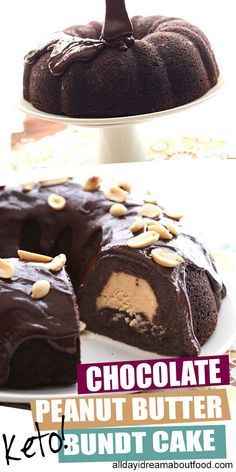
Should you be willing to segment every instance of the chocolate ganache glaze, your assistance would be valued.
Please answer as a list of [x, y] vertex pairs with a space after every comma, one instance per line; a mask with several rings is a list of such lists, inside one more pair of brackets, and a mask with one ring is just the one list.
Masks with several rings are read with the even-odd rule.
[[129, 19], [125, 7], [125, 0], [107, 0], [105, 22], [91, 21], [85, 25], [78, 24], [68, 27], [52, 36], [49, 40], [25, 56], [23, 83], [23, 97], [37, 109], [47, 113], [79, 118], [105, 118], [138, 115], [165, 110], [180, 106], [195, 100], [207, 93], [217, 82], [219, 75], [219, 69], [209, 41], [201, 30], [183, 19], [156, 15], [144, 17], [137, 15]]
[[[85, 321], [90, 329], [150, 350], [167, 354], [188, 355], [198, 355], [201, 346], [215, 329], [220, 302], [225, 295], [225, 289], [210, 255], [202, 243], [179, 224], [180, 234], [170, 240], [159, 240], [145, 249], [132, 249], [127, 246], [127, 241], [132, 235], [129, 230], [143, 203], [128, 194], [125, 204], [129, 213], [121, 218], [115, 218], [109, 212], [112, 203], [100, 190], [93, 192], [84, 191], [79, 184], [68, 181], [62, 185], [50, 186], [37, 186], [27, 194], [20, 188], [6, 188], [0, 192], [0, 257], [13, 257], [19, 248], [53, 256], [63, 252], [67, 257], [67, 269], [72, 280], [79, 305], [81, 319]], [[137, 333], [133, 318], [127, 322], [125, 309], [119, 313], [120, 318], [117, 323], [117, 306], [111, 306], [97, 309], [96, 302], [112, 275], [120, 273], [135, 276], [138, 282], [146, 281], [158, 301], [158, 306], [153, 320], [150, 324], [143, 314], [139, 313], [145, 326], [145, 335]], [[184, 262], [171, 269], [155, 263], [151, 256], [151, 252], [156, 246], [183, 256]], [[53, 192], [65, 197], [66, 205], [62, 211], [56, 211], [48, 205], [48, 197]], [[21, 342], [25, 336], [25, 331], [20, 328], [17, 342]], [[164, 214], [157, 219], [164, 224]], [[123, 329], [129, 330], [122, 338]]]
[[[33, 342], [42, 340], [48, 344], [50, 349], [60, 352], [62, 356], [68, 356], [75, 369], [79, 360], [78, 345], [77, 347], [79, 332], [78, 334], [79, 318], [72, 287], [67, 275], [64, 269], [57, 273], [53, 273], [47, 268], [47, 264], [26, 262], [14, 258], [6, 260], [14, 266], [14, 274], [11, 279], [0, 279], [0, 356], [1, 360], [0, 365], [0, 385], [6, 384], [9, 378], [12, 359], [17, 349], [26, 341], [34, 340]], [[31, 295], [33, 284], [39, 280], [46, 280], [50, 283], [51, 287], [47, 296], [41, 299], [33, 299]], [[60, 367], [57, 367], [58, 371], [58, 380], [61, 376]], [[69, 369], [68, 367], [68, 374], [69, 384], [74, 381], [70, 379]], [[45, 383], [49, 385], [51, 380], [46, 378]], [[36, 367], [34, 373], [36, 378], [38, 374]], [[37, 384], [37, 378], [32, 382]], [[50, 364], [50, 358], [46, 361]], [[27, 377], [27, 371], [23, 373]]]
[[133, 30], [132, 25], [127, 14], [124, 0], [106, 0], [106, 16], [104, 25], [100, 39], [82, 38], [74, 35], [74, 32], [70, 27], [64, 32], [55, 33], [51, 39], [34, 50], [29, 52], [25, 57], [25, 62], [29, 64], [34, 64], [41, 56], [47, 52], [51, 52], [48, 62], [48, 65], [51, 72], [55, 76], [63, 74], [70, 64], [77, 61], [90, 61], [100, 52], [105, 48], [115, 48], [121, 51], [125, 51], [132, 45], [134, 40], [132, 36]]
[[105, 39], [105, 41], [112, 41], [116, 39], [123, 38], [128, 38], [132, 37], [133, 33], [133, 27], [128, 16], [126, 9], [124, 0], [106, 0], [106, 15], [101, 37]]

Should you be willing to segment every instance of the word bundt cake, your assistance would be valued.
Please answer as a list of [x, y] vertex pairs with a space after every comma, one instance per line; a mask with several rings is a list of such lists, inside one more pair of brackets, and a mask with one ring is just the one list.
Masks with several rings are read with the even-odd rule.
[[[52, 272], [52, 262], [37, 262], [37, 256], [32, 258], [25, 251], [55, 257], [59, 254], [65, 254], [67, 259], [66, 268], [71, 278], [79, 307], [81, 319], [85, 322], [90, 330], [147, 350], [167, 355], [186, 356], [198, 355], [201, 347], [212, 334], [216, 326], [218, 312], [225, 290], [210, 255], [200, 241], [186, 231], [180, 222], [181, 215], [154, 203], [134, 200], [126, 184], [101, 191], [99, 178], [93, 177], [82, 186], [70, 180], [58, 182], [47, 181], [16, 188], [5, 187], [0, 190], [0, 257], [7, 258], [15, 256], [17, 250], [21, 249], [20, 255], [25, 261], [12, 261], [16, 272], [10, 280], [0, 279], [1, 305], [0, 309], [1, 337], [1, 353], [4, 354], [4, 342], [7, 346], [6, 364], [1, 363], [1, 384], [7, 380], [10, 363], [15, 374], [10, 374], [10, 383], [18, 382], [21, 363], [27, 351], [39, 352], [43, 363], [46, 356], [55, 356], [55, 363], [59, 362], [62, 370], [57, 379], [65, 380], [63, 371], [65, 364], [59, 358], [67, 359], [73, 364], [76, 358], [76, 330], [78, 317], [74, 302], [72, 289], [63, 268], [58, 272]], [[40, 302], [31, 297], [32, 284], [40, 279], [50, 282], [51, 290]], [[8, 334], [4, 341], [5, 330]]]
[[85, 26], [73, 26], [53, 35], [48, 41], [26, 55], [23, 85], [24, 98], [41, 111], [56, 114], [62, 114], [73, 117], [112, 117], [151, 113], [180, 106], [195, 100], [202, 96], [218, 82], [219, 70], [209, 41], [199, 28], [182, 19], [162, 16], [152, 16], [148, 17], [136, 16], [129, 20], [125, 7], [124, 0], [106, 0], [106, 17], [104, 25], [94, 20]]

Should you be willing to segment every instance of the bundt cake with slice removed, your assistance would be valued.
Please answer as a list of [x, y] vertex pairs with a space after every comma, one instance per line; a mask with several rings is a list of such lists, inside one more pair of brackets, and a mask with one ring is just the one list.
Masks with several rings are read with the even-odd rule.
[[[37, 262], [26, 262], [16, 258], [0, 259], [0, 385], [16, 388], [35, 388], [41, 386], [73, 384], [76, 380], [76, 366], [80, 359], [79, 324], [79, 315], [75, 297], [71, 283], [63, 267], [52, 266], [48, 257], [44, 263], [44, 259], [41, 255]], [[8, 227], [9, 235], [12, 228]]]
[[[63, 252], [67, 256], [67, 269], [72, 281], [80, 311], [80, 316], [90, 330], [141, 348], [166, 355], [185, 356], [198, 355], [202, 346], [214, 331], [222, 298], [225, 296], [225, 290], [210, 254], [199, 240], [187, 231], [180, 222], [181, 214], [170, 209], [166, 209], [156, 204], [135, 199], [125, 188], [124, 184], [112, 187], [104, 192], [100, 188], [100, 178], [92, 177], [83, 186], [69, 180], [64, 182], [55, 181], [55, 186], [51, 181], [14, 188], [6, 187], [0, 191], [0, 257], [13, 257], [18, 249], [54, 256]], [[57, 305], [60, 314], [61, 303], [59, 298]]]
[[204, 95], [217, 83], [219, 72], [215, 57], [208, 39], [199, 28], [182, 19], [162, 16], [152, 16], [148, 17], [136, 16], [129, 20], [125, 7], [124, 0], [106, 0], [106, 17], [104, 25], [94, 20], [87, 25], [73, 26], [53, 35], [48, 41], [28, 53], [25, 58], [23, 85], [23, 94], [25, 99], [38, 109], [44, 112], [72, 117], [104, 118], [144, 114], [165, 110], [180, 106], [195, 100]]

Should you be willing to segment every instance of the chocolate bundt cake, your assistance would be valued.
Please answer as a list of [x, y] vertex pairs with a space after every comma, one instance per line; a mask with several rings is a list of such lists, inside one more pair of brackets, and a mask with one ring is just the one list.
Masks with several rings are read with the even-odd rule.
[[[13, 388], [34, 388], [38, 386], [71, 384], [76, 381], [76, 365], [80, 359], [79, 330], [79, 316], [72, 285], [63, 267], [60, 271], [50, 271], [50, 263], [40, 262], [25, 262], [16, 258], [0, 259], [0, 385], [6, 385]], [[8, 225], [9, 235], [12, 229]], [[12, 205], [15, 197], [12, 194]], [[20, 213], [20, 206], [17, 211]]]
[[[66, 254], [68, 272], [71, 278], [79, 306], [81, 319], [85, 322], [90, 330], [147, 350], [167, 355], [186, 356], [199, 355], [201, 347], [211, 335], [216, 327], [218, 311], [225, 291], [212, 258], [200, 241], [186, 230], [180, 223], [180, 215], [154, 204], [138, 201], [126, 190], [120, 187], [113, 187], [104, 193], [99, 187], [100, 181], [95, 177], [88, 180], [84, 187], [70, 180], [63, 182], [51, 181], [14, 188], [5, 187], [0, 193], [0, 257], [11, 257], [19, 249], [55, 256], [61, 253]], [[61, 303], [58, 299], [56, 306], [60, 314]], [[51, 294], [55, 302], [57, 291]], [[58, 295], [65, 297], [60, 292], [58, 287]], [[30, 309], [35, 304], [31, 300]]]
[[136, 16], [129, 20], [125, 7], [124, 0], [106, 0], [106, 17], [104, 25], [94, 20], [85, 26], [73, 26], [53, 35], [51, 39], [26, 55], [23, 84], [23, 97], [39, 110], [54, 114], [62, 114], [72, 117], [87, 117], [91, 118], [127, 116], [157, 112], [186, 104], [202, 96], [218, 82], [219, 70], [209, 41], [199, 28], [182, 19], [162, 16], [152, 16], [148, 17]]

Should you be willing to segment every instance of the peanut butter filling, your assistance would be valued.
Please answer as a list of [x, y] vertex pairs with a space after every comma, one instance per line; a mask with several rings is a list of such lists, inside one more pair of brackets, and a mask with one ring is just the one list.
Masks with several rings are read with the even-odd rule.
[[97, 310], [108, 308], [128, 313], [130, 315], [134, 315], [138, 313], [143, 313], [151, 323], [158, 307], [158, 305], [156, 297], [151, 287], [147, 281], [141, 278], [122, 272], [114, 272], [109, 278], [107, 283], [100, 294], [97, 298], [96, 303]]

